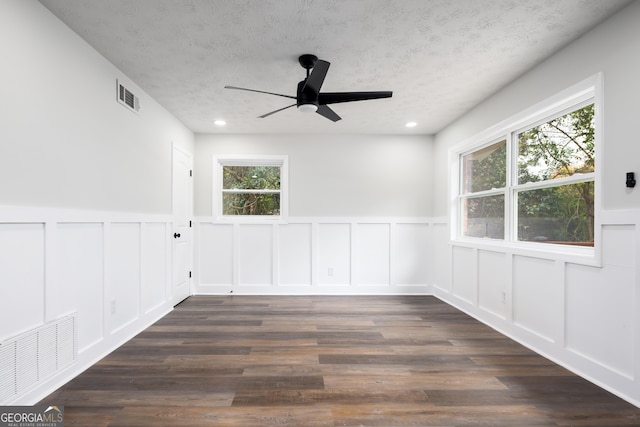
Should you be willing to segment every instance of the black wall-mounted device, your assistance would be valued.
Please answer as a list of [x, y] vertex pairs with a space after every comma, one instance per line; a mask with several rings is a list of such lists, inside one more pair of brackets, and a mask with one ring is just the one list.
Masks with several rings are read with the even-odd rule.
[[626, 187], [631, 188], [635, 187], [636, 183], [634, 172], [627, 172], [626, 175]]

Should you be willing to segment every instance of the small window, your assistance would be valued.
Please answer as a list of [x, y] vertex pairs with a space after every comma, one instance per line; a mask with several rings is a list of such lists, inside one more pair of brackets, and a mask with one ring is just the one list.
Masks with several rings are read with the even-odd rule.
[[286, 216], [287, 162], [286, 156], [231, 156], [216, 158], [215, 164], [217, 168], [214, 203], [214, 211], [218, 217], [279, 219]]

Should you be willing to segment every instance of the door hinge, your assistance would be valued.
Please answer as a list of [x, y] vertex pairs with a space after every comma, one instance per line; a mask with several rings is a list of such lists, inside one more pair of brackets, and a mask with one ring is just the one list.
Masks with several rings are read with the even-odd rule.
[[192, 222], [190, 219], [189, 224], [190, 229], [192, 226]]
[[194, 171], [190, 170], [189, 173], [190, 171], [190, 177], [194, 176], [193, 175], [192, 172]]
[[192, 272], [190, 270], [189, 272], [189, 278], [193, 277], [192, 276]]

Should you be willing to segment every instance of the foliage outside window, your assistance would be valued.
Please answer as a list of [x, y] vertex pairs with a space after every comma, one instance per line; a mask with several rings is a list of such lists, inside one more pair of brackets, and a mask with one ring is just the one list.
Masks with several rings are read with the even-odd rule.
[[594, 246], [595, 166], [595, 102], [591, 99], [526, 127], [520, 131], [509, 131], [506, 137], [460, 156], [460, 189], [459, 193], [460, 235], [467, 237], [590, 246]]
[[220, 216], [231, 217], [279, 218], [286, 214], [286, 157], [233, 157], [217, 159], [219, 187], [216, 197], [219, 206], [216, 210]]

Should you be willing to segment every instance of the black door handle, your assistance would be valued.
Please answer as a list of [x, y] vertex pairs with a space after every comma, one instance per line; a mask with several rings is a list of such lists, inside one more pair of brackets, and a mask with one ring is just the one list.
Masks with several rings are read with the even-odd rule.
[[174, 238], [179, 238], [181, 237], [180, 233], [174, 233]]

